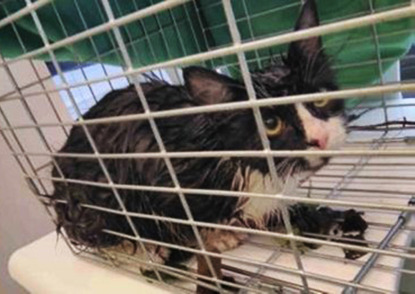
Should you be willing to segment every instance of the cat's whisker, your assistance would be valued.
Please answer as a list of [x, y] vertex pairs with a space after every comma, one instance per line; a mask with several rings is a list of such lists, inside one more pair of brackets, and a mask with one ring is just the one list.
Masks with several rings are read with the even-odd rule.
[[276, 171], [278, 172], [282, 172], [287, 165], [288, 165], [290, 158], [286, 158], [284, 159], [277, 165], [276, 166]]
[[295, 160], [296, 159], [288, 158], [284, 160], [284, 165], [282, 166], [280, 171], [281, 173], [282, 178], [288, 178], [286, 177], [290, 175], [290, 172], [292, 164]]

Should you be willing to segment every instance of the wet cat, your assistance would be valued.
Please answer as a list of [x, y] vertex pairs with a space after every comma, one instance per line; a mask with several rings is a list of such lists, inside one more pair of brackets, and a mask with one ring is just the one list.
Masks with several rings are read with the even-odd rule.
[[[218, 157], [212, 158], [171, 158], [181, 188], [190, 188], [279, 194], [282, 189], [313, 173], [327, 163], [328, 158], [311, 157], [299, 158], [274, 158], [280, 182], [272, 183], [266, 160], [262, 158]], [[203, 113], [154, 119], [167, 151], [206, 151], [259, 150], [263, 149], [251, 108], [231, 111]], [[324, 100], [315, 102], [265, 107], [260, 109], [270, 145], [273, 150], [321, 150], [336, 149], [343, 144], [346, 134], [342, 100]], [[101, 231], [103, 229], [135, 237], [130, 225], [124, 215], [83, 206], [82, 203], [122, 211], [110, 187], [71, 183], [55, 182], [54, 200], [65, 200], [54, 202], [59, 227], [63, 227], [71, 239], [78, 244], [98, 248], [116, 246], [124, 240], [119, 236]], [[320, 36], [291, 43], [282, 64], [273, 63], [265, 69], [252, 73], [252, 78], [258, 99], [336, 90], [337, 86], [329, 61], [324, 52]], [[159, 111], [222, 103], [249, 100], [243, 83], [215, 71], [199, 67], [183, 68], [184, 86], [178, 86], [159, 81], [141, 84], [151, 111]], [[273, 199], [184, 194], [194, 221], [225, 224], [262, 229], [266, 229], [279, 218], [279, 201]], [[91, 125], [87, 127], [100, 153], [134, 153], [159, 152], [160, 148], [146, 119], [125, 122]], [[113, 182], [118, 184], [175, 187], [174, 182], [163, 158], [103, 159]], [[118, 189], [119, 195], [128, 212], [185, 220], [189, 219], [177, 193], [146, 191], [134, 189]], [[170, 221], [162, 221], [135, 215], [131, 219], [140, 237], [189, 247], [199, 248], [191, 226]], [[84, 115], [85, 120], [90, 119], [144, 113], [134, 86], [110, 92]], [[55, 157], [64, 177], [98, 183], [109, 183], [97, 159]], [[220, 252], [239, 245], [243, 237], [237, 234], [205, 228], [198, 228], [208, 250]], [[94, 153], [82, 128], [75, 125], [60, 153]], [[308, 0], [303, 7], [294, 30], [299, 30], [317, 26], [319, 22], [315, 2]], [[148, 249], [157, 262], [167, 262], [183, 256], [184, 252], [150, 245]], [[55, 167], [53, 177], [59, 177], [59, 172]]]

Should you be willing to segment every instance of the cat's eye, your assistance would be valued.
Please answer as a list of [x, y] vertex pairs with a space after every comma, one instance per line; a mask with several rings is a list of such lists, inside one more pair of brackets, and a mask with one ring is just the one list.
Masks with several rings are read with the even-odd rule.
[[322, 108], [328, 105], [330, 101], [329, 99], [320, 99], [322, 100], [318, 100], [314, 102], [314, 106], [318, 108]]
[[269, 136], [275, 136], [280, 135], [284, 127], [283, 121], [280, 118], [276, 117], [272, 117], [265, 119], [264, 123], [266, 128], [266, 134]]

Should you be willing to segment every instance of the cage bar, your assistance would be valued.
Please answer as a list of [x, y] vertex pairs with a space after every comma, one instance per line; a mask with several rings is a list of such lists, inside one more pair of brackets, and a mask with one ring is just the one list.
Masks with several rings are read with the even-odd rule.
[[[24, 53], [13, 59], [0, 58], [0, 67], [10, 78], [15, 88], [0, 97], [1, 135], [41, 203], [49, 202], [50, 194], [43, 181], [109, 188], [122, 210], [81, 203], [82, 207], [126, 218], [133, 235], [105, 229], [103, 233], [137, 242], [145, 255], [145, 259], [113, 251], [117, 259], [130, 263], [123, 270], [138, 273], [141, 265], [148, 265], [154, 270], [156, 278], [143, 278], [179, 291], [191, 293], [191, 289], [179, 283], [169, 284], [164, 275], [177, 278], [183, 283], [198, 285], [224, 293], [227, 287], [237, 288], [242, 293], [270, 291], [320, 293], [324, 290], [316, 281], [348, 289], [356, 289], [372, 293], [390, 293], [390, 289], [355, 279], [340, 279], [330, 272], [320, 272], [308, 267], [307, 259], [314, 258], [324, 262], [334, 262], [366, 268], [364, 260], [348, 260], [330, 252], [308, 252], [301, 254], [298, 248], [302, 243], [310, 243], [334, 249], [349, 249], [384, 257], [376, 263], [372, 262], [370, 271], [383, 272], [389, 275], [407, 274], [415, 275], [415, 271], [402, 268], [395, 268], [391, 260], [414, 260], [414, 249], [398, 240], [385, 245], [380, 237], [395, 229], [401, 239], [415, 232], [414, 224], [410, 222], [396, 229], [393, 221], [401, 214], [408, 215], [415, 211], [415, 207], [404, 205], [413, 195], [413, 164], [415, 133], [415, 122], [408, 118], [396, 119], [391, 114], [394, 110], [414, 107], [415, 103], [390, 104], [385, 98], [386, 94], [398, 92], [415, 92], [415, 80], [388, 82], [383, 78], [384, 64], [396, 59], [383, 56], [380, 46], [382, 37], [394, 37], [404, 33], [413, 32], [413, 28], [380, 35], [377, 25], [387, 22], [415, 16], [414, 0], [410, 5], [395, 4], [383, 11], [375, 10], [373, 0], [368, 0], [369, 11], [323, 21], [319, 27], [294, 32], [286, 31], [279, 35], [267, 35], [257, 39], [254, 35], [252, 17], [263, 17], [264, 12], [248, 15], [247, 0], [239, 2], [244, 15], [236, 20], [231, 0], [223, 0], [207, 5], [211, 8], [222, 9], [227, 21], [208, 28], [229, 28], [232, 42], [223, 47], [210, 47], [200, 16], [201, 9], [195, 1], [187, 0], [150, 1], [151, 5], [140, 10], [133, 0], [134, 12], [115, 18], [114, 12], [122, 13], [120, 3], [106, 0], [95, 0], [105, 8], [99, 11], [103, 23], [90, 29], [77, 1], [73, 0], [82, 23], [82, 32], [70, 36], [55, 4], [51, 0], [26, 1], [27, 6], [10, 15], [4, 6], [7, 16], [0, 21], [0, 28], [11, 25]], [[375, 58], [364, 62], [342, 64], [333, 69], [340, 70], [365, 65], [376, 65], [380, 83], [375, 85], [314, 94], [295, 95], [257, 100], [247, 64], [255, 63], [260, 69], [267, 57], [260, 57], [260, 50], [315, 36], [322, 36], [370, 26], [372, 35], [355, 42], [372, 42], [375, 48]], [[274, 157], [299, 157], [303, 156], [330, 156], [334, 159], [326, 168], [318, 172], [308, 181], [301, 183], [295, 195], [242, 192], [188, 188], [181, 186], [171, 160], [178, 158], [192, 158], [255, 157], [266, 159], [273, 181], [277, 180]], [[271, 150], [260, 112], [261, 107], [311, 102], [323, 99], [341, 99], [346, 101], [359, 97], [363, 103], [378, 95], [383, 98], [373, 103], [358, 104], [349, 110], [357, 118], [350, 128], [351, 132], [345, 149], [318, 151]], [[226, 64], [228, 68], [239, 69], [249, 97], [248, 101], [151, 112], [140, 83], [148, 72], [169, 70], [176, 83], [180, 81], [180, 66], [197, 63], [209, 64], [213, 59], [224, 59], [228, 56], [237, 56], [237, 62]], [[258, 150], [182, 152], [167, 152], [155, 119], [252, 108], [263, 148]], [[282, 204], [285, 233], [196, 221], [185, 198], [185, 194], [206, 195], [217, 197], [246, 197], [266, 199], [278, 199]], [[295, 236], [286, 206], [297, 202], [302, 204], [361, 209], [367, 214], [370, 235], [367, 240], [354, 243], [343, 243], [354, 239], [309, 233]], [[86, 86], [91, 92], [96, 104], [98, 100], [92, 88], [94, 84], [107, 81], [114, 90], [112, 80], [126, 77], [137, 92], [145, 113], [95, 119], [84, 119], [71, 89]], [[149, 123], [160, 152], [138, 153], [100, 153], [87, 127], [96, 125], [129, 122], [143, 119]], [[156, 158], [164, 160], [174, 187], [120, 184], [113, 181], [104, 160], [109, 159], [141, 159]], [[210, 228], [250, 234], [259, 238], [272, 238], [289, 241], [290, 248], [275, 248], [256, 239], [247, 241], [247, 245], [267, 253], [267, 258], [263, 260], [223, 253], [210, 252], [206, 249], [199, 232], [199, 228]], [[121, 190], [129, 190], [170, 193], [178, 195], [186, 215], [185, 219], [146, 214], [127, 210], [119, 194]], [[65, 46], [75, 47], [76, 42], [89, 39], [94, 55], [90, 58], [100, 63], [106, 77], [88, 79], [84, 69], [80, 69], [85, 81], [70, 83], [65, 77], [54, 51]], [[133, 222], [134, 217], [186, 225], [191, 227], [198, 243], [198, 249], [147, 239], [140, 236]], [[54, 165], [58, 169], [56, 158], [78, 158], [98, 161], [106, 179], [104, 183], [66, 178], [61, 171], [60, 177], [42, 176], [41, 172]], [[212, 277], [200, 276], [191, 266], [181, 269], [153, 262], [146, 245], [160, 246], [202, 255], [208, 264]], [[82, 127], [94, 153], [55, 153], [43, 134], [46, 128], [59, 127], [68, 135], [68, 127]], [[173, 11], [176, 7], [184, 10], [186, 17], [190, 18], [189, 9], [195, 9], [207, 52], [199, 46], [196, 54], [189, 55]], [[28, 51], [15, 25], [16, 21], [30, 13], [43, 43], [41, 48]], [[53, 9], [65, 37], [50, 44], [38, 15], [39, 9], [47, 5]], [[133, 32], [125, 25], [134, 23], [144, 32], [144, 39], [148, 44], [154, 63], [134, 68], [132, 58], [140, 58], [134, 44]], [[31, 58], [37, 57], [42, 54], [48, 54], [63, 83], [51, 90], [45, 85], [51, 76], [42, 78]], [[79, 117], [78, 121], [64, 121], [54, 107], [52, 93], [66, 92]], [[144, 21], [148, 17], [154, 18], [168, 55], [168, 61], [156, 62], [156, 54]], [[35, 101], [37, 95], [45, 95], [55, 114], [55, 122], [39, 122], [28, 104], [29, 100]], [[13, 78], [10, 66], [21, 60], [27, 60], [35, 73], [37, 81], [20, 87]], [[1, 104], [15, 100], [22, 103], [31, 123], [11, 125]], [[173, 59], [160, 17], [161, 13], [168, 16], [184, 56]], [[31, 129], [37, 132], [39, 139], [45, 146], [46, 152], [25, 149], [16, 132]], [[225, 260], [224, 269], [238, 275], [238, 281], [231, 282], [218, 279], [211, 263], [211, 257]], [[121, 55], [118, 61], [124, 66], [121, 74], [109, 74], [102, 63], [106, 55], [114, 52]], [[114, 48], [101, 54], [93, 38], [100, 34], [107, 34]], [[92, 250], [80, 250], [81, 256], [110, 264], [117, 261], [105, 257], [105, 253]], [[359, 118], [383, 111], [383, 123], [370, 125], [359, 124]], [[239, 21], [246, 21], [249, 37], [242, 42], [238, 27]], [[270, 272], [291, 275], [296, 278], [295, 283], [270, 276]], [[287, 255], [293, 256], [293, 263], [287, 266], [280, 262]], [[32, 161], [43, 157], [48, 161], [37, 168]], [[273, 9], [300, 6], [303, 0]], [[79, 249], [72, 245], [66, 235], [64, 240], [74, 252]], [[36, 85], [42, 86], [40, 91], [24, 92]], [[79, 64], [82, 59], [75, 51], [73, 55]], [[247, 60], [247, 52], [255, 56], [253, 60]], [[399, 167], [403, 172], [388, 175]], [[196, 32], [191, 25], [191, 34], [196, 39]], [[380, 214], [385, 217], [381, 220], [375, 218]], [[242, 265], [250, 266], [250, 270], [243, 269]], [[127, 50], [131, 45], [133, 53]]]

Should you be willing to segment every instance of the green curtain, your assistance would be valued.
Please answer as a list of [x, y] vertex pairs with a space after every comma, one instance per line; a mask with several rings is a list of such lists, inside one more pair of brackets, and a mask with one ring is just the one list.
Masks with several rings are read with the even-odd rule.
[[[120, 28], [135, 67], [137, 67], [218, 48], [231, 44], [231, 40], [221, 0], [198, 0], [132, 23]], [[398, 59], [407, 52], [414, 40], [414, 18], [408, 18], [328, 35], [323, 37], [326, 52], [332, 57], [340, 85], [344, 88], [370, 84], [379, 80], [379, 69], [385, 71]], [[292, 29], [298, 15], [301, 4], [299, 0], [234, 0], [232, 3], [239, 30], [244, 41], [285, 33]], [[57, 0], [39, 9], [38, 13], [49, 41], [52, 43], [104, 23], [108, 20], [99, 0]], [[59, 49], [55, 53], [60, 61], [91, 62], [102, 62], [112, 64], [123, 64], [112, 32], [106, 32]], [[371, 2], [374, 10], [378, 12], [409, 5], [410, 0], [317, 0], [321, 24], [336, 22], [343, 19], [371, 14]], [[14, 23], [0, 29], [0, 52], [3, 56], [12, 58], [43, 46], [31, 16], [27, 15]], [[111, 5], [116, 17], [120, 17], [160, 2], [156, 0], [112, 0]], [[262, 66], [269, 61], [270, 55], [278, 55], [286, 50], [285, 45], [245, 53], [251, 69]], [[24, 7], [24, 0], [0, 2], [0, 19]], [[230, 71], [235, 74], [236, 56], [229, 56], [206, 62], [206, 66], [229, 66]], [[48, 60], [48, 54], [37, 58]], [[378, 65], [378, 55], [382, 61], [380, 69]]]

